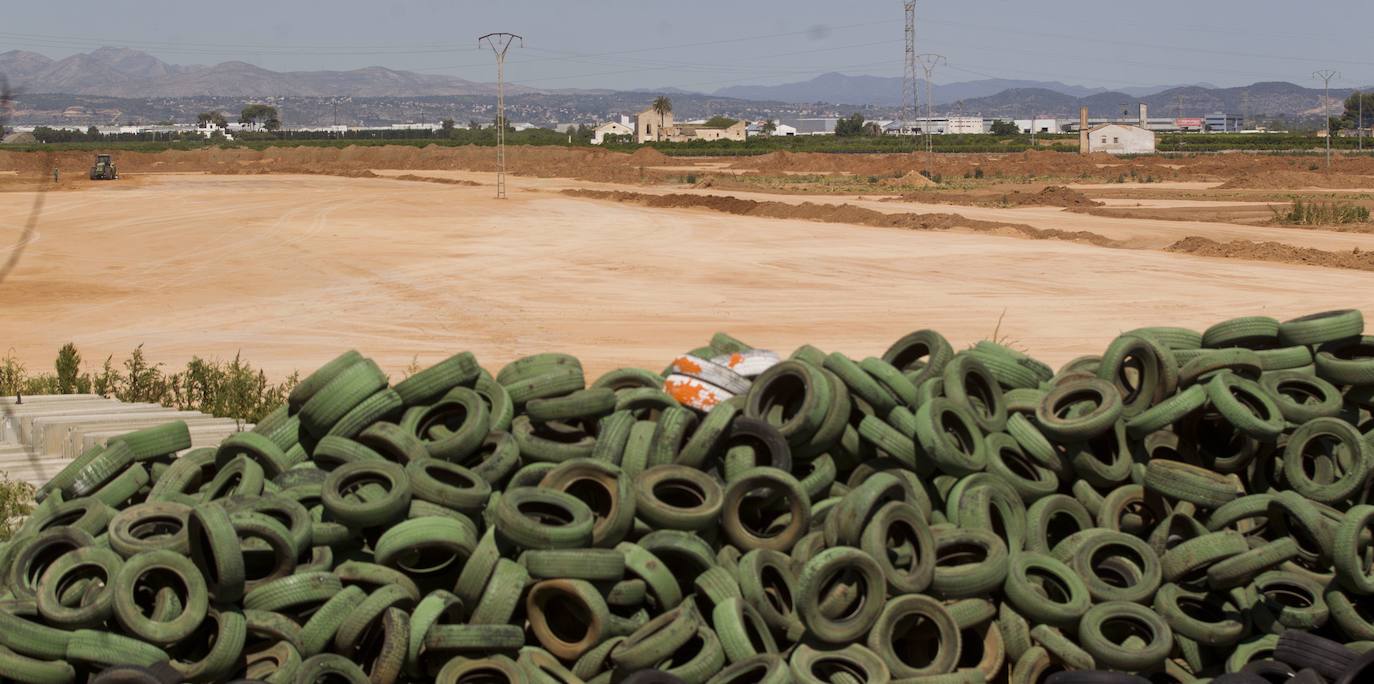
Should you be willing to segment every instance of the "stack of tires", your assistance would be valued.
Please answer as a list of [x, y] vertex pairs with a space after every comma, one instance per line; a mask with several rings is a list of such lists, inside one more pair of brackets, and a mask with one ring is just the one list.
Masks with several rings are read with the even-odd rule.
[[[576, 357], [553, 353], [521, 358], [490, 373], [464, 352], [392, 384], [374, 362], [349, 351], [301, 381], [278, 411], [212, 449], [192, 449], [183, 423], [131, 433], [83, 454], [40, 490], [36, 507], [0, 554], [0, 675], [17, 681], [514, 682], [862, 683], [905, 682], [1356, 682], [1374, 671], [1374, 344], [1358, 311], [1335, 311], [1291, 320], [1239, 317], [1200, 331], [1161, 326], [1119, 334], [1098, 354], [1053, 369], [1021, 351], [988, 340], [959, 351], [935, 331], [918, 331], [861, 360], [805, 345], [783, 359], [721, 334], [660, 372], [623, 367], [590, 380]], [[690, 380], [710, 391], [682, 392]]]

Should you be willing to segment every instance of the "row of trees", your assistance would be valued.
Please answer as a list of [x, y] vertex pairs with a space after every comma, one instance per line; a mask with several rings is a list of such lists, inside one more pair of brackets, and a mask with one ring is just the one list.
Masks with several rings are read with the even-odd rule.
[[[276, 131], [282, 128], [278, 110], [273, 106], [262, 104], [251, 104], [243, 107], [237, 122], [244, 125], [258, 125], [268, 131]], [[197, 117], [197, 124], [203, 127], [213, 126], [220, 128], [227, 128], [228, 120], [221, 111], [208, 111], [200, 113]]]

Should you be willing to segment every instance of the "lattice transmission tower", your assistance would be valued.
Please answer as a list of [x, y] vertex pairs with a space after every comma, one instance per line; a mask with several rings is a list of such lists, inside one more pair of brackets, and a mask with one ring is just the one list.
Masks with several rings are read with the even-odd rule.
[[919, 114], [917, 75], [917, 58], [915, 37], [915, 20], [916, 4], [915, 0], [904, 0], [905, 20], [905, 39], [904, 72], [899, 118], [904, 124], [914, 119]]
[[524, 42], [523, 37], [512, 33], [498, 32], [484, 35], [478, 38], [479, 48], [485, 45], [492, 49], [496, 57], [498, 78], [498, 100], [496, 124], [497, 136], [497, 198], [506, 198], [505, 130], [506, 126], [504, 110], [504, 63], [507, 51], [512, 43], [518, 40], [523, 48]]

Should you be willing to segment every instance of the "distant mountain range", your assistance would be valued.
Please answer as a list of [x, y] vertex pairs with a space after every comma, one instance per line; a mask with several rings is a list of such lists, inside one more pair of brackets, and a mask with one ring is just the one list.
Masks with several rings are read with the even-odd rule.
[[[33, 52], [16, 50], [0, 53], [0, 73], [28, 97], [45, 96], [42, 111], [61, 111], [61, 96], [152, 100], [156, 98], [260, 99], [265, 98], [486, 98], [495, 95], [495, 85], [446, 76], [395, 70], [379, 66], [346, 71], [273, 71], [235, 60], [210, 66], [170, 64], [144, 52], [126, 48], [106, 47], [58, 60]], [[1321, 90], [1288, 83], [1272, 82], [1223, 89], [1206, 84], [1111, 90], [1052, 81], [989, 79], [932, 85], [934, 105], [939, 113], [959, 112], [989, 116], [1074, 116], [1083, 104], [1096, 116], [1120, 115], [1123, 108], [1133, 113], [1135, 102], [1145, 101], [1156, 116], [1172, 115], [1180, 111], [1187, 117], [1218, 111], [1267, 118], [1319, 118]], [[708, 114], [721, 113], [739, 116], [833, 115], [858, 110], [871, 119], [896, 115], [902, 90], [900, 78], [827, 73], [806, 81], [770, 86], [732, 86], [707, 94], [671, 88], [629, 90], [593, 89], [542, 90], [508, 84], [508, 95], [543, 99], [530, 105], [568, 114], [615, 102], [634, 109], [658, 94], [671, 94], [692, 112], [699, 106]], [[1332, 89], [1333, 102], [1346, 97], [1350, 89]], [[924, 84], [920, 84], [920, 100], [924, 102]]]
[[[238, 61], [225, 62], [211, 66], [170, 64], [141, 51], [124, 48], [103, 47], [92, 52], [55, 60], [38, 53], [18, 50], [0, 53], [0, 72], [7, 76], [11, 84], [27, 92], [120, 97], [189, 97], [209, 95], [230, 95], [250, 97], [290, 96], [342, 96], [367, 97], [445, 96], [495, 94], [495, 86], [450, 76], [430, 75], [375, 67], [346, 71], [318, 71], [276, 72]], [[531, 89], [516, 86], [508, 89], [511, 93], [527, 92]]]
[[[963, 112], [988, 116], [1026, 116], [1031, 115], [1075, 116], [1080, 106], [1088, 106], [1091, 116], [1137, 116], [1136, 104], [1142, 102], [1148, 105], [1152, 117], [1179, 116], [1194, 117], [1216, 112], [1249, 117], [1274, 118], [1297, 118], [1320, 117], [1323, 90], [1284, 82], [1262, 82], [1243, 87], [1211, 88], [1196, 86], [1181, 86], [1141, 96], [1123, 92], [1103, 92], [1080, 98], [1044, 88], [1024, 88], [1010, 89], [989, 96], [964, 100], [960, 106]], [[1333, 88], [1330, 92], [1333, 115], [1339, 114], [1342, 102], [1353, 90]]]
[[[732, 86], [716, 90], [714, 95], [745, 99], [797, 103], [830, 102], [859, 105], [898, 106], [902, 90], [902, 78], [850, 75], [832, 72], [804, 81], [771, 86]], [[1111, 92], [1107, 88], [1070, 85], [1055, 81], [1040, 81], [1001, 79], [981, 80], [932, 85], [931, 95], [934, 105], [954, 104], [960, 101], [991, 96], [1008, 90], [1023, 89], [1042, 89], [1078, 98]], [[1137, 97], [1155, 94], [1179, 86], [1158, 86], [1143, 88], [1127, 88], [1122, 91]], [[918, 84], [920, 101], [925, 101], [925, 85], [922, 79]]]

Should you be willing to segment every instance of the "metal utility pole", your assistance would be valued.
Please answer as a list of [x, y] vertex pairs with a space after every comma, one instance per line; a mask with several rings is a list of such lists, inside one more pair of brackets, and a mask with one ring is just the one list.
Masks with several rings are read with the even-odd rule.
[[1363, 93], [1356, 89], [1355, 93], [1358, 103], [1358, 114], [1357, 137], [1358, 151], [1363, 152], [1363, 134], [1365, 123], [1363, 116]]
[[1339, 77], [1339, 72], [1332, 70], [1320, 70], [1313, 73], [1313, 78], [1324, 82], [1324, 92], [1322, 104], [1322, 112], [1326, 125], [1326, 167], [1329, 172], [1331, 166], [1331, 137], [1332, 133], [1330, 124], [1329, 103], [1329, 84], [1332, 79]]
[[946, 64], [948, 60], [942, 55], [930, 53], [916, 55], [924, 70], [926, 93], [926, 119], [923, 126], [926, 132], [928, 165], [928, 173], [934, 176], [934, 169], [933, 139], [931, 130], [932, 107], [932, 77], [935, 67]]
[[503, 199], [507, 197], [506, 186], [505, 138], [504, 93], [504, 63], [507, 50], [514, 41], [520, 40], [520, 47], [525, 46], [523, 37], [513, 33], [497, 32], [484, 35], [478, 38], [479, 49], [485, 44], [492, 49], [496, 57], [498, 76], [498, 101], [496, 125], [497, 131], [497, 198]]
[[905, 18], [905, 38], [904, 73], [899, 117], [904, 124], [915, 119], [919, 114], [919, 103], [917, 97], [917, 65], [915, 41], [915, 0], [904, 0]]
[[1242, 105], [1241, 130], [1247, 130], [1247, 124], [1249, 117], [1249, 90], [1247, 89], [1242, 92], [1241, 107]]

